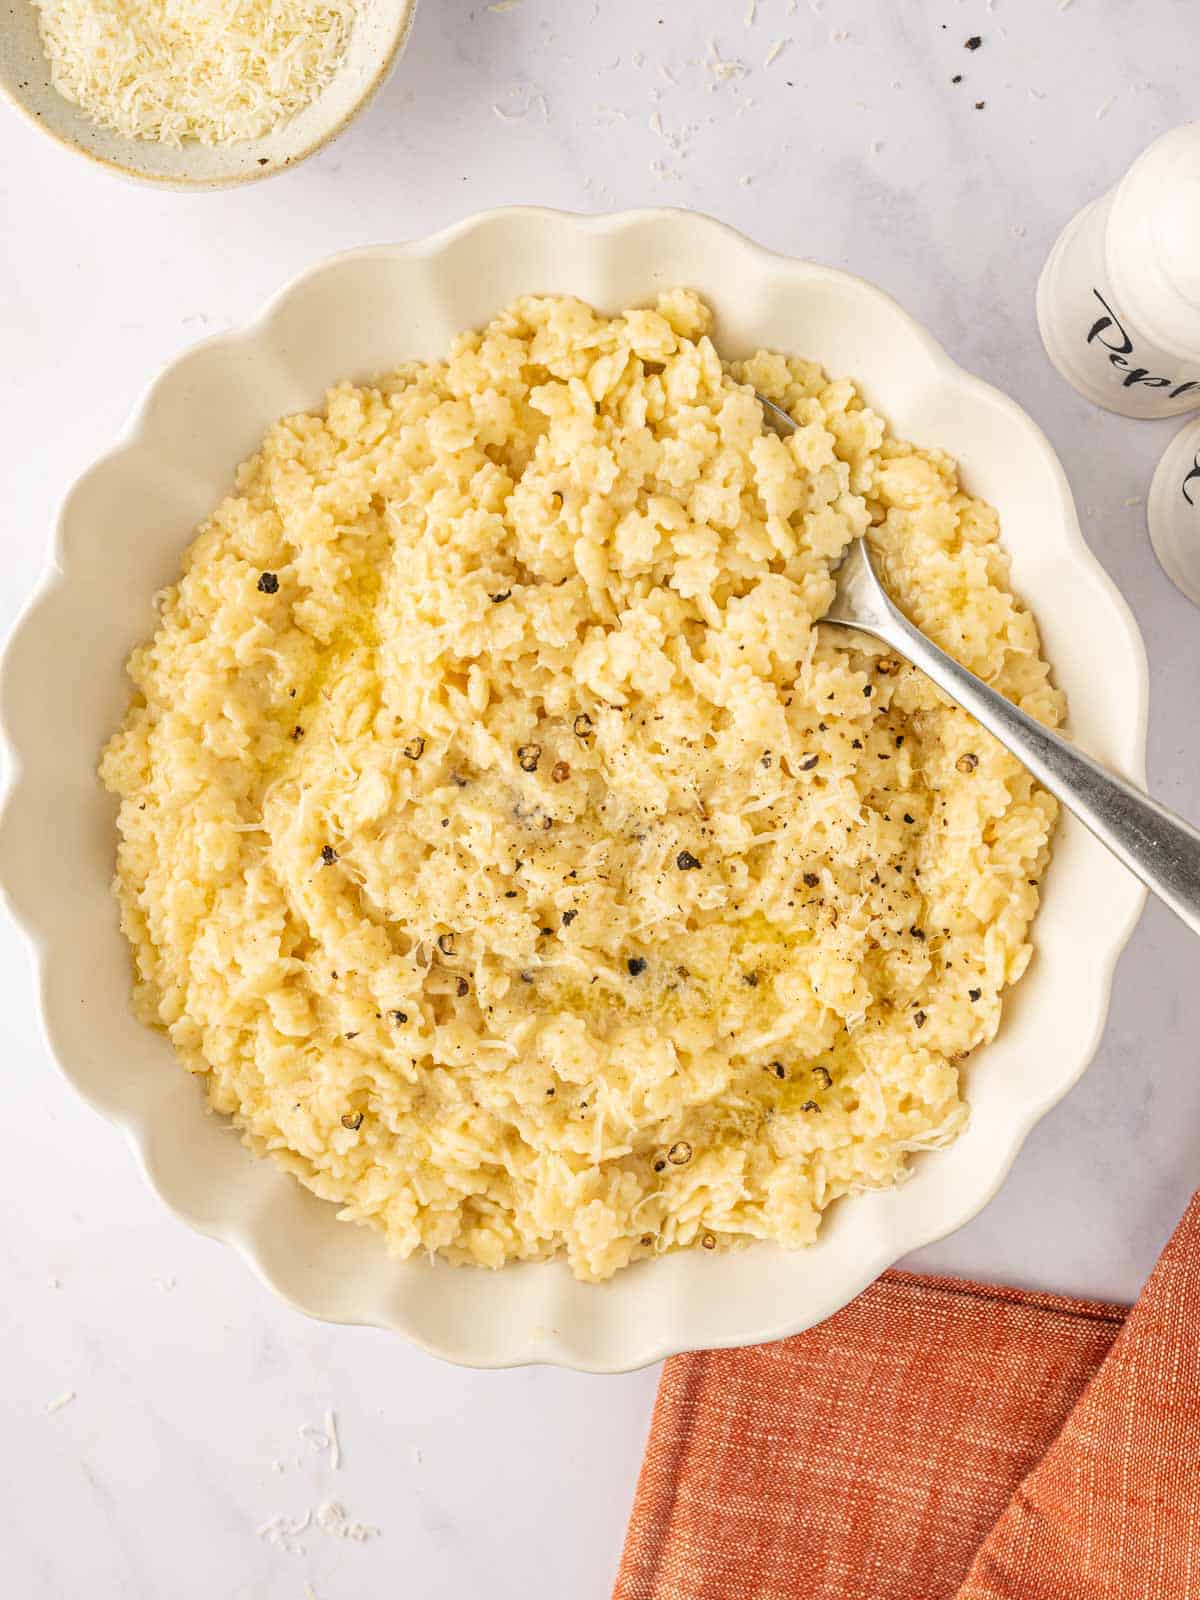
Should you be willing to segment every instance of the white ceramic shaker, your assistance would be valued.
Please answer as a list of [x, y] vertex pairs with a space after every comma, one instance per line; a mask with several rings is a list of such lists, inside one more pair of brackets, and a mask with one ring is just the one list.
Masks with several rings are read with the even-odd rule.
[[1169, 131], [1144, 151], [1116, 186], [1069, 221], [1052, 250], [1038, 284], [1037, 311], [1042, 340], [1053, 363], [1078, 391], [1100, 406], [1131, 417], [1158, 418], [1200, 408], [1200, 121]]
[[1174, 438], [1164, 454], [1153, 478], [1147, 502], [1147, 520], [1154, 550], [1166, 574], [1189, 599], [1200, 606], [1200, 418], [1188, 423]]

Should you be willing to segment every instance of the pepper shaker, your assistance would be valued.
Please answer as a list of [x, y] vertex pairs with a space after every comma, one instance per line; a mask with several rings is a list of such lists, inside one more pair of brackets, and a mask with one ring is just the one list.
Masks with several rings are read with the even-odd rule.
[[1200, 408], [1200, 121], [1167, 132], [1144, 151], [1114, 188], [1091, 203], [1067, 224], [1050, 253], [1038, 284], [1037, 313], [1042, 340], [1053, 363], [1081, 394], [1100, 406], [1133, 418], [1165, 417]]

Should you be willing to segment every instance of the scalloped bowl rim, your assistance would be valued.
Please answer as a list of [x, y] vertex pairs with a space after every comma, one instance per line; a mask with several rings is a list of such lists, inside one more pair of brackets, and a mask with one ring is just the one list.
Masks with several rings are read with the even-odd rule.
[[[593, 1328], [480, 1328], [481, 1319], [433, 1337], [403, 1312], [381, 1312], [378, 1301], [328, 1304], [303, 1266], [279, 1266], [271, 1220], [235, 1212], [213, 1216], [183, 1198], [176, 1173], [164, 1174], [150, 1153], [157, 1123], [151, 1101], [127, 1106], [83, 1079], [78, 1061], [58, 1047], [50, 976], [56, 948], [23, 910], [12, 886], [18, 848], [12, 819], [34, 778], [10, 723], [15, 647], [70, 589], [70, 561], [64, 549], [65, 523], [75, 498], [97, 474], [135, 461], [148, 444], [156, 415], [186, 367], [200, 352], [235, 354], [269, 348], [273, 328], [306, 290], [350, 263], [434, 261], [502, 229], [552, 233], [594, 243], [647, 229], [663, 238], [700, 231], [706, 243], [742, 254], [766, 274], [856, 295], [921, 350], [935, 379], [949, 392], [968, 395], [1020, 429], [1057, 499], [1055, 536], [1089, 582], [1094, 602], [1107, 610], [1114, 641], [1106, 653], [1133, 676], [1125, 717], [1109, 760], [1129, 777], [1144, 784], [1149, 679], [1143, 641], [1128, 606], [1082, 538], [1064, 471], [1044, 434], [1015, 401], [956, 365], [929, 332], [883, 291], [849, 273], [770, 251], [723, 224], [693, 212], [659, 209], [591, 216], [531, 207], [510, 207], [476, 214], [421, 240], [345, 251], [315, 264], [285, 285], [244, 328], [215, 335], [176, 355], [147, 386], [112, 447], [83, 472], [61, 501], [48, 568], [13, 626], [0, 670], [0, 733], [9, 759], [0, 824], [0, 894], [26, 937], [35, 968], [40, 1021], [47, 1048], [77, 1092], [125, 1133], [149, 1184], [172, 1213], [199, 1232], [233, 1245], [264, 1284], [302, 1312], [326, 1321], [391, 1328], [431, 1354], [467, 1365], [493, 1368], [539, 1363], [595, 1372], [632, 1371], [679, 1351], [767, 1342], [802, 1330], [837, 1311], [897, 1259], [952, 1232], [979, 1213], [999, 1188], [1031, 1129], [1076, 1083], [1093, 1056], [1105, 1023], [1114, 968], [1145, 903], [1145, 891], [1114, 865], [1107, 938], [1087, 971], [1093, 987], [1090, 1021], [1083, 1023], [1070, 1063], [1042, 1092], [1023, 1101], [987, 1171], [934, 1221], [903, 1228], [891, 1216], [878, 1238], [803, 1303], [755, 1316], [753, 1325], [696, 1330], [664, 1311], [657, 1326], [604, 1325], [598, 1343]], [[693, 1252], [630, 1268], [626, 1273], [669, 1270], [663, 1288], [696, 1290], [681, 1263], [699, 1261]], [[532, 1272], [567, 1274], [561, 1262], [506, 1268], [499, 1274], [420, 1263], [420, 1269], [482, 1280]], [[776, 1260], [785, 1253], [761, 1244], [731, 1257], [704, 1258], [701, 1267], [735, 1259]], [[1072, 819], [1067, 825], [1086, 852], [1088, 835]], [[1045, 626], [1046, 599], [1033, 597], [1034, 611]], [[1094, 870], [1104, 872], [1102, 847], [1094, 844]], [[881, 1197], [872, 1195], [841, 1203], [862, 1206]], [[611, 1284], [587, 1291], [603, 1298]], [[276, 1172], [274, 1176], [297, 1191], [293, 1180]], [[528, 1297], [541, 1308], [546, 1292]], [[1045, 901], [1050, 904], [1057, 858]], [[172, 549], [180, 554], [191, 530]], [[922, 1160], [944, 1161], [949, 1151]]]

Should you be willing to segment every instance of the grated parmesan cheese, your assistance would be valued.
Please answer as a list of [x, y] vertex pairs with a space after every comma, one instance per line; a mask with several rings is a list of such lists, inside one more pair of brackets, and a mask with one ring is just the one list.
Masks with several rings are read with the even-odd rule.
[[713, 87], [728, 80], [744, 77], [747, 71], [746, 63], [736, 58], [723, 58], [717, 41], [714, 37], [710, 42], [710, 54], [705, 62], [715, 81]]
[[301, 110], [328, 84], [346, 49], [359, 0], [135, 0], [34, 0], [54, 88], [95, 122], [126, 137], [178, 146], [188, 140], [216, 146], [257, 138]]
[[350, 1520], [339, 1502], [326, 1502], [317, 1508], [315, 1518], [317, 1527], [331, 1537], [360, 1544], [380, 1535], [379, 1528]]

